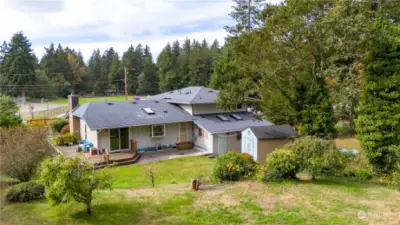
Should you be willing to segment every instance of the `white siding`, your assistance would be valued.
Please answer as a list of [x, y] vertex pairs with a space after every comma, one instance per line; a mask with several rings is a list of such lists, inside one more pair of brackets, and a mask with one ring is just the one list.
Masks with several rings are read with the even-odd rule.
[[86, 138], [87, 136], [86, 140], [88, 140], [92, 143], [94, 147], [98, 147], [98, 138], [97, 131], [95, 130], [90, 130], [88, 126], [86, 124], [84, 120], [80, 119], [80, 138], [83, 140], [85, 140], [85, 126], [86, 128], [86, 133], [87, 131]]
[[199, 135], [199, 128], [197, 125], [193, 125], [193, 137], [194, 147], [200, 150], [210, 152], [210, 153], [213, 152], [214, 146], [214, 136], [210, 133], [205, 130], [204, 129], [205, 135], [204, 137], [200, 136]]
[[98, 149], [106, 149], [110, 150], [110, 141], [109, 130], [107, 129], [103, 130], [101, 130], [98, 134]]
[[[222, 109], [217, 108], [216, 104], [194, 104], [196, 105], [192, 105], [192, 115], [210, 114], [217, 113], [223, 113], [226, 111], [220, 110]], [[233, 110], [235, 112], [240, 112], [247, 111], [247, 106], [246, 104], [242, 104], [241, 108]]]
[[257, 138], [249, 128], [248, 128], [243, 131], [242, 130], [242, 135], [241, 148], [242, 152], [248, 153], [248, 154], [252, 155], [255, 160], [258, 160], [257, 156], [258, 154], [258, 140]]
[[[170, 124], [165, 124], [165, 137], [151, 138], [151, 126], [130, 127], [130, 139], [137, 140], [137, 148], [140, 150], [145, 150], [153, 148], [157, 145], [170, 146], [175, 146], [178, 141], [179, 143], [180, 132], [179, 128], [179, 123], [174, 123]], [[187, 127], [187, 140], [192, 142], [192, 132], [191, 121], [186, 123], [181, 123], [182, 125]]]
[[192, 115], [193, 115], [192, 105], [188, 104], [180, 104], [179, 106], [184, 110]]

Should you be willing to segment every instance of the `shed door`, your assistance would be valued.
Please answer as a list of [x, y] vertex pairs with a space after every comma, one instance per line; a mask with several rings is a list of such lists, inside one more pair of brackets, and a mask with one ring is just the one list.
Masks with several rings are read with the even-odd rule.
[[243, 137], [244, 144], [243, 148], [244, 146], [243, 152], [245, 152], [253, 156], [254, 159], [257, 160], [257, 154], [256, 150], [257, 151], [256, 147], [255, 143], [256, 144], [254, 140], [253, 139], [249, 137], [245, 137], [244, 139]]
[[217, 154], [219, 155], [223, 154], [227, 152], [227, 136], [225, 135], [218, 135], [216, 136], [218, 139], [218, 149]]

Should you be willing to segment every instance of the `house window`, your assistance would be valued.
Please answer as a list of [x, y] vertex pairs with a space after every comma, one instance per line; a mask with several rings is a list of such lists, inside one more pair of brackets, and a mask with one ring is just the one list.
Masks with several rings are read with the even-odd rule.
[[236, 139], [238, 141], [240, 141], [242, 136], [241, 133], [242, 132], [237, 132]]
[[206, 134], [205, 130], [199, 127], [198, 130], [198, 136], [201, 137], [207, 138], [207, 134]]
[[164, 137], [165, 135], [165, 124], [161, 124], [163, 125], [153, 125], [152, 128], [152, 135], [153, 139], [155, 137]]

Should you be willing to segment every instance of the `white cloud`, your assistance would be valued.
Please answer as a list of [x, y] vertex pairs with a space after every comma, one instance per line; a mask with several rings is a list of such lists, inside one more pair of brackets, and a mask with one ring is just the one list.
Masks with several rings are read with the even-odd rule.
[[[227, 0], [0, 0], [0, 18], [1, 24], [0, 41], [9, 39], [13, 33], [22, 30], [32, 42], [36, 53], [40, 57], [44, 51], [43, 47], [53, 42], [81, 50], [86, 60], [97, 46], [102, 50], [112, 46], [121, 54], [127, 49], [130, 44], [136, 45], [140, 42], [144, 45], [148, 44], [156, 57], [166, 42], [178, 39], [182, 41], [186, 37], [200, 39], [206, 38], [210, 42], [217, 38], [221, 43], [226, 35], [222, 28], [230, 19], [228, 15], [234, 2]], [[95, 42], [88, 42], [84, 39], [91, 39]], [[104, 41], [97, 41], [100, 36]], [[174, 31], [179, 28], [179, 32]]]

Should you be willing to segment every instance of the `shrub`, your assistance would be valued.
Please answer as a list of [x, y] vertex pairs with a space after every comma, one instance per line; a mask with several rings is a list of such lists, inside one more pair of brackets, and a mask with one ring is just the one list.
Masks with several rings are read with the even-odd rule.
[[293, 151], [285, 149], [277, 149], [270, 154], [267, 158], [265, 168], [264, 179], [268, 181], [281, 181], [287, 179], [292, 179], [296, 178], [296, 173], [298, 172], [299, 166], [298, 160], [296, 155]]
[[0, 171], [12, 178], [16, 178], [22, 182], [29, 181], [36, 172], [37, 167], [43, 159], [50, 156], [56, 152], [54, 150], [47, 140], [48, 130], [40, 127], [15, 127], [11, 128], [0, 128]]
[[38, 183], [30, 181], [30, 182], [21, 183], [13, 186], [8, 189], [7, 190], [5, 196], [6, 201], [11, 202], [31, 202], [29, 201], [44, 199], [44, 194], [45, 190], [44, 186]]
[[22, 120], [20, 116], [17, 115], [18, 109], [17, 105], [16, 104], [11, 97], [6, 95], [0, 94], [0, 127], [7, 127], [18, 126], [22, 124]]
[[221, 155], [217, 157], [213, 172], [213, 177], [216, 181], [220, 182], [225, 180], [230, 181], [237, 181], [245, 177], [249, 177], [254, 175], [255, 169], [255, 165], [254, 160], [249, 160], [244, 158], [241, 154], [234, 151], [231, 151], [225, 154]]
[[375, 172], [370, 168], [358, 168], [354, 170], [354, 176], [359, 180], [364, 181], [372, 179], [375, 175]]
[[64, 145], [63, 138], [60, 136], [56, 136], [52, 138], [53, 143], [57, 145], [58, 146]]
[[60, 133], [62, 129], [65, 125], [69, 124], [68, 120], [63, 119], [59, 119], [55, 121], [51, 124], [52, 131], [53, 130], [55, 132]]
[[334, 142], [319, 138], [309, 136], [305, 137], [299, 138], [292, 142], [284, 146], [285, 149], [292, 150], [295, 154], [299, 163], [301, 170], [305, 170], [311, 172], [313, 179], [320, 174], [329, 175], [337, 172], [341, 170], [343, 166], [342, 157], [341, 153], [336, 149]]
[[69, 124], [68, 124], [64, 126], [61, 130], [60, 134], [64, 135], [65, 134], [70, 133], [70, 131]]
[[65, 134], [61, 136], [63, 140], [64, 145], [65, 144], [72, 143], [76, 143], [79, 139], [77, 135], [75, 134], [68, 133], [66, 134]]
[[338, 124], [334, 126], [336, 127], [335, 128], [337, 136], [345, 136], [354, 135], [355, 133], [355, 128], [348, 124]]

